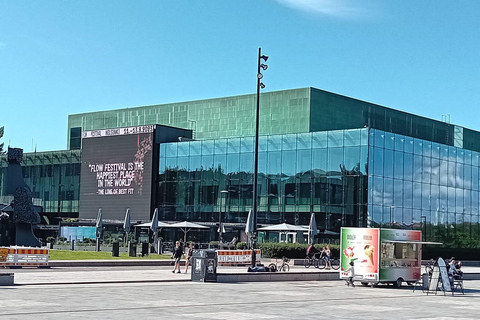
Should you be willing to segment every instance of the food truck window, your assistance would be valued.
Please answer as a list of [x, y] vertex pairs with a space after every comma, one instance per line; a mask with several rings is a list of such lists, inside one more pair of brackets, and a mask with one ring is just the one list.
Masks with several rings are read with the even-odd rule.
[[382, 250], [381, 254], [382, 262], [382, 266], [393, 267], [411, 267], [418, 266], [418, 251], [419, 247], [418, 244], [410, 243], [382, 243]]

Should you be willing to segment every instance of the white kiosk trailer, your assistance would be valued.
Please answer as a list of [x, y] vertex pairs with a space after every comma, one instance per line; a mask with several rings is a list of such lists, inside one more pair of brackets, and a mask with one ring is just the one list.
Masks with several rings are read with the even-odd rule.
[[388, 229], [378, 228], [365, 228], [343, 227], [341, 230], [340, 276], [343, 280], [351, 275], [347, 271], [350, 266], [350, 262], [354, 261], [354, 275], [353, 280], [358, 281], [365, 285], [369, 284], [373, 286], [379, 283], [390, 283], [399, 288], [403, 282], [412, 283], [418, 281], [421, 276], [421, 250], [422, 244], [442, 244], [434, 242], [423, 242], [421, 231], [417, 230]]

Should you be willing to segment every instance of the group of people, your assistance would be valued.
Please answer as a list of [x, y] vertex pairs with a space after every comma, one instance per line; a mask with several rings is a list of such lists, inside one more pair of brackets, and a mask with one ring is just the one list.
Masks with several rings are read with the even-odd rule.
[[327, 247], [322, 247], [322, 250], [320, 251], [317, 249], [315, 247], [312, 243], [307, 249], [307, 253], [306, 251], [307, 256], [312, 260], [315, 254], [320, 252], [320, 257], [325, 257], [326, 263], [326, 269], [330, 269], [331, 267], [331, 251], [329, 245], [325, 246]]
[[458, 277], [462, 277], [463, 273], [461, 270], [462, 262], [460, 261], [456, 262], [454, 258], [455, 257], [452, 257], [448, 265], [448, 274], [453, 278]]
[[[171, 273], [181, 273], [180, 267], [180, 263], [181, 259], [185, 252], [183, 246], [180, 241], [176, 241], [175, 246], [172, 257], [174, 260], [174, 268]], [[192, 241], [187, 249], [186, 256], [185, 269], [185, 273], [189, 272], [188, 271], [188, 269], [193, 254], [194, 246], [193, 242]]]

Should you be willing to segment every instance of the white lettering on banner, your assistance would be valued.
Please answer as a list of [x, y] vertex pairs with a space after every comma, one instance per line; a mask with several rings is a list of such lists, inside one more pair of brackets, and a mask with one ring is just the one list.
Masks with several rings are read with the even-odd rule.
[[[245, 265], [251, 263], [251, 250], [241, 250], [243, 251], [235, 250], [217, 250], [217, 257], [219, 265], [226, 264], [233, 265], [231, 264]], [[261, 260], [261, 251], [257, 250], [256, 256], [256, 260], [259, 261]]]
[[99, 130], [85, 131], [82, 134], [82, 138], [93, 138], [110, 136], [127, 135], [133, 134], [150, 133], [154, 131], [155, 125], [143, 125], [145, 126], [126, 127], [122, 128], [108, 129]]

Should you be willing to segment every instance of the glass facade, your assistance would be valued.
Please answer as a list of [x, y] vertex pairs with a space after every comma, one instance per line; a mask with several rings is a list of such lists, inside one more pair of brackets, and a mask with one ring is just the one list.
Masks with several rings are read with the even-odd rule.
[[[318, 226], [324, 232], [334, 234], [340, 231], [341, 225], [356, 226], [367, 226], [367, 171], [368, 129], [355, 129], [335, 131], [263, 136], [259, 138], [258, 215], [257, 219], [260, 224], [286, 223], [308, 225], [311, 212], [315, 212]], [[254, 159], [254, 137], [235, 138], [160, 144], [159, 184], [156, 202], [162, 220], [218, 221], [220, 210], [224, 213], [222, 221], [244, 223], [252, 206]], [[225, 199], [221, 201], [222, 191], [227, 191]]]
[[369, 171], [368, 220], [370, 226], [415, 229], [421, 229], [425, 240], [443, 242], [446, 246], [467, 247], [480, 247], [479, 225], [479, 189], [480, 153], [424, 140], [372, 129], [370, 133], [369, 160]]
[[[60, 151], [46, 152], [24, 153], [23, 158], [22, 167], [24, 180], [31, 190], [34, 204], [42, 206], [48, 218], [57, 217], [78, 217], [79, 198], [80, 165], [81, 157], [81, 151]], [[8, 162], [5, 155], [0, 158], [0, 181], [6, 182], [6, 178]], [[13, 196], [5, 194], [3, 186], [0, 190], [0, 203], [8, 204], [13, 200]]]

